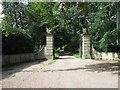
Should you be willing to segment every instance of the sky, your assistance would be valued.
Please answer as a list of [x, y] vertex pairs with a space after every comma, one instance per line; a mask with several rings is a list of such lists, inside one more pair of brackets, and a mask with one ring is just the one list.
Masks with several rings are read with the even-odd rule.
[[2, 4], [0, 2], [0, 14], [2, 10]]
[[0, 2], [0, 22], [2, 19], [1, 18], [5, 16], [2, 14], [1, 14], [3, 9], [2, 8], [2, 4]]

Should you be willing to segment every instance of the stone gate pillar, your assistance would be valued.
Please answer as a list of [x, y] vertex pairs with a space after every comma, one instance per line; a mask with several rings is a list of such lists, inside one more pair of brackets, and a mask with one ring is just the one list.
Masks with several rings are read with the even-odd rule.
[[46, 58], [49, 59], [53, 59], [53, 35], [51, 34], [46, 34], [46, 51], [45, 49], [46, 54]]
[[[117, 12], [117, 23], [118, 35], [117, 41], [117, 45], [120, 46], [120, 2], [118, 2], [119, 4]], [[119, 52], [120, 54], [120, 51]]]
[[82, 34], [82, 59], [91, 59], [90, 48], [90, 34]]
[[120, 29], [120, 8], [118, 8], [117, 13], [117, 29]]

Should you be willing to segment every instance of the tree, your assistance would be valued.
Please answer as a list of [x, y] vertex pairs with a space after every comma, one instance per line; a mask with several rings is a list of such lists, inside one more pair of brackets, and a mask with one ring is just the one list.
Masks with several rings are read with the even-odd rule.
[[[84, 33], [83, 32], [83, 29], [86, 28], [87, 32], [91, 34], [91, 41], [94, 47], [99, 50], [104, 51], [104, 47], [109, 47], [109, 45], [116, 45], [116, 43], [111, 43], [115, 40], [107, 37], [115, 37], [116, 33], [116, 15], [117, 3], [114, 2], [110, 3], [102, 3], [98, 2], [94, 3], [88, 2], [82, 3], [84, 2], [36, 2], [34, 3], [30, 2], [26, 5], [21, 3], [3, 3], [4, 9], [3, 14], [4, 12], [5, 16], [3, 20], [3, 26], [2, 30], [5, 31], [5, 35], [8, 36], [10, 32], [8, 32], [11, 27], [14, 28], [14, 27], [23, 30], [32, 37], [34, 46], [37, 50], [38, 49], [40, 45], [44, 44], [45, 40], [46, 28], [50, 29], [54, 36], [54, 43], [56, 48], [63, 47], [65, 47], [67, 51], [75, 52], [78, 51], [80, 34]], [[108, 48], [105, 49], [108, 50]]]

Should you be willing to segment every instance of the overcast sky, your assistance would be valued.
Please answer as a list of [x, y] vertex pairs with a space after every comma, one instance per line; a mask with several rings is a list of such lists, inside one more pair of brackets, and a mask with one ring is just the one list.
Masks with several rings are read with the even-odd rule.
[[2, 4], [0, 2], [0, 13], [2, 10]]
[[1, 15], [2, 9], [2, 4], [0, 2], [0, 20], [1, 22], [1, 17], [5, 16], [2, 14]]

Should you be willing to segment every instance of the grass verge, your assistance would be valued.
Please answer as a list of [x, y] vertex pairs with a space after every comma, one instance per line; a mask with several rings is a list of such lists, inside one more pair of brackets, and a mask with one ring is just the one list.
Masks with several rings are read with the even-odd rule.
[[50, 65], [56, 62], [56, 60], [52, 60], [52, 61], [47, 64]]
[[73, 54], [74, 57], [79, 58], [80, 58], [80, 55], [78, 54]]

